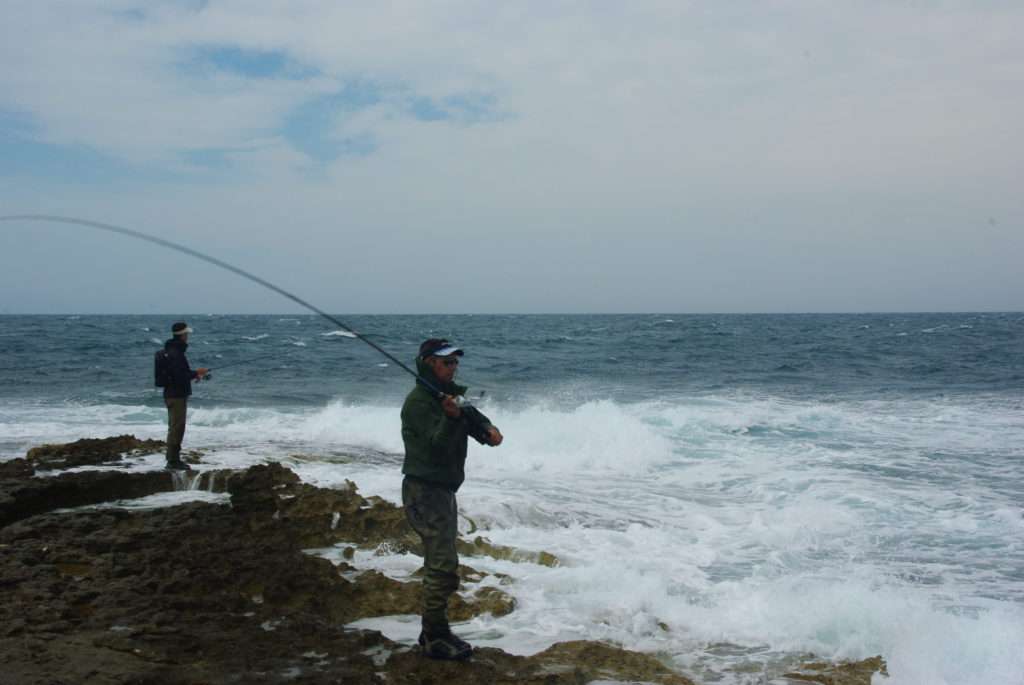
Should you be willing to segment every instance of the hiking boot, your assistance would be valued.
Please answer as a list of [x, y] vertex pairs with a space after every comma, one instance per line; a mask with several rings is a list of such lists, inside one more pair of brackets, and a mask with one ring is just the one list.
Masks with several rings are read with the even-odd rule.
[[449, 629], [441, 632], [433, 633], [421, 632], [418, 642], [424, 655], [432, 659], [445, 660], [461, 660], [468, 659], [472, 654], [473, 649], [471, 645], [457, 637]]
[[180, 460], [175, 460], [173, 461], [168, 461], [165, 467], [168, 470], [186, 471], [190, 471], [191, 467], [187, 464]]

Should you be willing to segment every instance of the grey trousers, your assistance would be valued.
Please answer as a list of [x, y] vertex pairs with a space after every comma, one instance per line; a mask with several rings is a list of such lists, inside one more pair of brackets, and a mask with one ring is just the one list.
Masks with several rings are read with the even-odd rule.
[[457, 503], [454, 493], [422, 481], [407, 477], [403, 480], [402, 493], [406, 516], [410, 524], [422, 539], [424, 551], [423, 602], [422, 624], [425, 631], [429, 633], [441, 632], [448, 628], [447, 608], [449, 598], [459, 587], [458, 567], [459, 563], [456, 547], [457, 527]]
[[186, 425], [187, 405], [187, 397], [179, 398], [165, 398], [165, 404], [168, 410], [168, 429], [166, 443], [166, 455], [167, 463], [175, 463], [180, 461], [180, 452]]

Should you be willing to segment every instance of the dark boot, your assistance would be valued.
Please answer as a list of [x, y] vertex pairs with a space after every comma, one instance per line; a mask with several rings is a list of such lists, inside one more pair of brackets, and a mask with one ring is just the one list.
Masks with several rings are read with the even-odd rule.
[[179, 459], [173, 460], [168, 460], [165, 468], [168, 470], [186, 471], [190, 471], [191, 467], [187, 464]]
[[432, 659], [445, 660], [461, 660], [468, 659], [472, 654], [473, 649], [471, 645], [454, 635], [447, 626], [442, 629], [428, 631], [424, 628], [419, 637], [418, 642], [424, 655]]

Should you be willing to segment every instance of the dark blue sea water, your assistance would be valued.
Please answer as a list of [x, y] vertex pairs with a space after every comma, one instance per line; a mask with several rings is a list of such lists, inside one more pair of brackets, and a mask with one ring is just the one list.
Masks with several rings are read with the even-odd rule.
[[[712, 683], [775, 683], [788, 657], [811, 651], [830, 658], [887, 657], [892, 684], [1024, 683], [1024, 412], [1024, 313], [747, 315], [344, 316], [340, 317], [410, 366], [421, 339], [447, 336], [467, 349], [458, 376], [507, 437], [500, 449], [472, 448], [460, 507], [494, 543], [552, 551], [564, 561], [558, 569], [473, 558], [473, 567], [510, 574], [519, 608], [506, 618], [478, 618], [461, 629], [479, 643], [527, 653], [565, 639], [603, 639], [667, 655], [684, 671]], [[267, 460], [284, 461], [307, 481], [330, 487], [351, 478], [367, 493], [398, 500], [401, 454], [398, 409], [413, 381], [394, 363], [315, 316], [0, 316], [0, 459], [17, 457], [33, 444], [123, 433], [162, 438], [166, 413], [152, 381], [152, 354], [165, 341], [172, 320], [184, 317], [195, 330], [188, 355], [193, 365], [214, 367], [214, 380], [195, 386], [185, 446], [204, 450], [203, 468], [239, 467]], [[416, 569], [411, 558], [380, 552], [361, 561], [399, 579]], [[415, 623], [400, 617], [369, 622], [398, 640], [415, 640]], [[158, 455], [135, 468], [160, 468]]]
[[[1024, 313], [997, 314], [719, 315], [353, 316], [341, 319], [410, 366], [420, 340], [438, 335], [458, 341], [469, 352], [461, 373], [467, 381], [512, 402], [530, 402], [554, 392], [568, 403], [602, 398], [631, 401], [743, 391], [796, 398], [847, 399], [911, 399], [1004, 393], [1009, 401], [1019, 400], [1024, 383]], [[318, 405], [342, 395], [370, 400], [399, 398], [408, 389], [409, 377], [367, 345], [338, 333], [335, 326], [313, 315], [195, 316], [185, 317], [196, 330], [189, 356], [194, 366], [216, 367], [248, 361], [224, 370], [196, 396], [197, 402], [213, 405]], [[0, 398], [130, 403], [152, 401], [151, 352], [169, 336], [170, 316], [0, 316]]]

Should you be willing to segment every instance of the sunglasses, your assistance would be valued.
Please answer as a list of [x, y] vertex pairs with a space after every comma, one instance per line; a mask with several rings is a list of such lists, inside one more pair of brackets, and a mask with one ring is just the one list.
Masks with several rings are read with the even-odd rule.
[[456, 358], [449, 359], [445, 359], [441, 362], [447, 367], [453, 367], [459, 365], [459, 360]]

